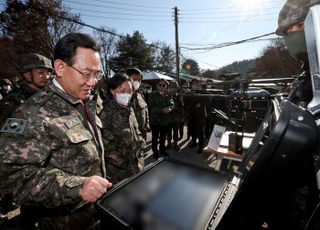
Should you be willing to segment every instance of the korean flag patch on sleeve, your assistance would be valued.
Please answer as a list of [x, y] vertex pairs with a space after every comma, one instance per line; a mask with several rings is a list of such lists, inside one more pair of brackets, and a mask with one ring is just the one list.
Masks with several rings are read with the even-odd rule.
[[27, 120], [20, 119], [14, 118], [8, 118], [3, 126], [0, 131], [0, 132], [5, 133], [22, 134], [24, 131], [27, 125]]

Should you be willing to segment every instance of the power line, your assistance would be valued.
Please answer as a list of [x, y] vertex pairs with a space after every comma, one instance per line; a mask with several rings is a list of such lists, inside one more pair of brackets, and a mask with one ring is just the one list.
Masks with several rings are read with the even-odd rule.
[[225, 47], [239, 44], [251, 41], [256, 40], [263, 37], [269, 36], [274, 34], [274, 32], [270, 33], [254, 37], [238, 41], [234, 42], [229, 42], [223, 43], [216, 45], [205, 47], [189, 48], [191, 47], [181, 46], [180, 48], [187, 50], [194, 50], [192, 51], [199, 50], [211, 50]]
[[193, 58], [188, 58], [184, 57], [184, 55], [179, 51], [180, 56], [184, 59], [185, 63], [187, 60], [188, 59], [193, 59], [197, 61], [199, 61], [207, 65], [211, 66], [215, 68], [219, 68], [219, 67], [212, 64], [211, 64], [199, 59], [200, 58], [191, 57]]
[[[115, 36], [119, 37], [123, 39], [125, 38], [125, 36], [115, 33], [111, 31], [105, 30], [106, 29], [96, 27], [82, 22], [80, 22], [76, 20], [61, 16], [59, 16], [59, 18], [69, 21], [70, 21], [83, 26], [94, 29], [95, 30], [111, 34]], [[151, 47], [157, 48], [160, 49], [162, 48], [158, 46], [153, 44], [145, 44], [147, 45]]]
[[[101, 28], [96, 27], [74, 19], [59, 15], [57, 15], [58, 18], [75, 23], [101, 32], [107, 33], [120, 38], [123, 39], [126, 37], [124, 36], [111, 31]], [[19, 5], [27, 9], [26, 5], [22, 4], [24, 3], [16, 2], [11, 2]], [[153, 44], [145, 44], [147, 45], [151, 47], [162, 49], [158, 46]]]
[[91, 0], [93, 1], [105, 3], [108, 3], [116, 5], [123, 5], [136, 7], [151, 8], [160, 8], [167, 9], [167, 7], [158, 6], [154, 6], [140, 5], [136, 4], [122, 3], [109, 1], [101, 0]]
[[[215, 15], [213, 16], [197, 16], [202, 14], [185, 14], [181, 13], [180, 15], [186, 18], [197, 19], [197, 18], [202, 19], [211, 19], [216, 18], [220, 19], [224, 16], [215, 16], [218, 14], [214, 13], [216, 14], [209, 14], [211, 15]], [[268, 13], [264, 13], [262, 14], [256, 13], [252, 13], [251, 15], [251, 13], [247, 15], [239, 15], [241, 16], [252, 17], [261, 16], [265, 16], [269, 15], [274, 16], [278, 16], [279, 13], [277, 12], [272, 12]], [[237, 15], [232, 15], [234, 16], [238, 15], [236, 14]], [[239, 13], [241, 12], [236, 12]]]
[[134, 14], [126, 13], [112, 12], [100, 10], [94, 10], [78, 8], [71, 7], [72, 10], [76, 10], [81, 11], [97, 13], [101, 13], [111, 15], [109, 14], [115, 15], [119, 15], [132, 16], [136, 17], [140, 16], [145, 17], [143, 16], [152, 17], [160, 17], [169, 16], [167, 15], [157, 15], [151, 14], [153, 15], [147, 14]]
[[[205, 24], [203, 23], [208, 24], [217, 24], [234, 23], [239, 22], [238, 20], [232, 21], [185, 21], [181, 20], [181, 23], [187, 23], [198, 24], [200, 23]], [[272, 21], [270, 20], [274, 21], [274, 18], [267, 18], [265, 19], [261, 19], [249, 20], [245, 20], [245, 22], [255, 22], [268, 21]]]
[[[236, 4], [238, 5], [230, 6], [219, 7], [205, 8], [196, 8], [188, 9], [184, 9], [184, 11], [201, 11], [216, 10], [227, 9], [231, 8], [230, 9], [242, 8], [247, 5]], [[263, 9], [268, 9], [273, 8], [275, 7], [266, 7]], [[276, 1], [273, 2], [278, 3], [278, 1], [276, 0]]]
[[[216, 46], [220, 44], [209, 43], [205, 44], [204, 44], [188, 43], [181, 43], [181, 45], [190, 46]], [[249, 42], [253, 42], [268, 41], [272, 41], [278, 39], [276, 38], [267, 38], [263, 39], [258, 39], [246, 41]]]
[[[182, 10], [181, 9], [181, 14], [184, 15], [216, 15], [236, 14], [242, 14], [248, 11], [237, 11], [239, 10], [231, 11], [224, 11], [220, 10], [215, 12], [216, 11], [200, 12], [186, 12]], [[266, 8], [268, 9], [264, 9], [263, 12], [264, 14], [269, 13], [279, 13], [279, 9], [277, 8]], [[275, 12], [268, 10], [276, 10]], [[252, 13], [252, 10], [251, 12], [248, 13]]]
[[[69, 0], [65, 0], [65, 2], [67, 2], [80, 5], [84, 5], [88, 7], [92, 6], [102, 8], [100, 7], [104, 8], [121, 10], [132, 11], [133, 9], [131, 8], [127, 8], [117, 7], [102, 5], [98, 4], [94, 4], [90, 3], [90, 4], [87, 3], [77, 2]], [[162, 11], [150, 10], [138, 9], [134, 9], [135, 12], [136, 11], [142, 12], [159, 13], [166, 13], [169, 11]]]
[[87, 17], [101, 18], [117, 20], [122, 20], [131, 21], [135, 20], [133, 21], [137, 21], [154, 22], [156, 21], [161, 22], [168, 22], [172, 20], [167, 19], [169, 20], [155, 19], [151, 19], [135, 18], [127, 18], [115, 17], [101, 16], [86, 14], [80, 14]]

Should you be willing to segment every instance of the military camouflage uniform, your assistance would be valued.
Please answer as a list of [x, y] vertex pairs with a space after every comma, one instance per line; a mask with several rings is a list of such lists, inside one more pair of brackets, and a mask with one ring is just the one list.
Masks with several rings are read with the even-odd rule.
[[75, 99], [61, 90], [51, 83], [20, 106], [7, 120], [0, 132], [0, 192], [12, 191], [16, 202], [23, 205], [32, 217], [37, 217], [41, 229], [91, 229], [97, 222], [93, 206], [84, 202], [80, 196], [80, 191], [86, 177], [96, 175], [105, 176], [105, 169], [103, 151], [100, 134], [97, 126], [101, 126], [101, 122], [95, 114], [96, 108], [96, 102], [90, 100], [86, 103], [93, 126], [96, 131], [98, 142], [94, 140], [93, 135], [88, 127], [88, 123], [83, 117], [83, 109], [80, 101]]
[[105, 107], [100, 116], [103, 126], [102, 133], [105, 149], [105, 153], [106, 171], [112, 183], [116, 183], [139, 172], [138, 164], [143, 168], [143, 160], [140, 159], [141, 149], [144, 147], [145, 143], [138, 128], [138, 125], [133, 110], [126, 108], [120, 107], [114, 99], [111, 99], [106, 102]]
[[[169, 145], [171, 144], [172, 136], [173, 138], [173, 145], [174, 149], [179, 149], [177, 148], [177, 144], [179, 137], [179, 131], [180, 127], [183, 126], [184, 118], [183, 100], [181, 96], [178, 94], [172, 94], [173, 102], [174, 100], [175, 107], [169, 115], [170, 119], [168, 135], [167, 136]], [[181, 135], [183, 136], [183, 130], [180, 134]], [[173, 137], [172, 135], [173, 132]]]
[[28, 85], [26, 81], [22, 81], [19, 85], [19, 87], [15, 87], [7, 96], [7, 97], [0, 101], [0, 108], [1, 112], [0, 117], [0, 127], [4, 123], [7, 117], [17, 108], [23, 103], [30, 97], [38, 91], [34, 89], [33, 89]]
[[[319, 200], [318, 197], [319, 195], [316, 186], [315, 175], [315, 171], [313, 163], [312, 154], [301, 153], [306, 155], [305, 162], [309, 163], [300, 179], [297, 178], [297, 186], [295, 191], [292, 191], [296, 194], [291, 199], [287, 201], [289, 204], [286, 213], [287, 214], [285, 222], [286, 228], [291, 229], [305, 229], [305, 225]], [[280, 12], [278, 20], [278, 27], [276, 31], [277, 35], [287, 36], [287, 30], [296, 23], [304, 21], [311, 7], [316, 4], [320, 4], [320, 0], [288, 0], [284, 5]], [[294, 83], [287, 99], [298, 105], [306, 108], [312, 97], [312, 90], [311, 79], [308, 64], [302, 68], [305, 70]], [[308, 229], [319, 229], [319, 227], [312, 226], [310, 225]], [[279, 207], [275, 207], [275, 209], [279, 209]], [[320, 223], [312, 223], [316, 225]]]
[[149, 123], [149, 115], [148, 106], [144, 99], [143, 95], [141, 93], [137, 92], [135, 98], [133, 99], [132, 106], [133, 109], [138, 123], [139, 130], [141, 133], [143, 138], [146, 140], [146, 136], [148, 131], [150, 130]]
[[[173, 110], [175, 106], [172, 96], [170, 94], [166, 93], [162, 95], [157, 91], [150, 94], [149, 98], [150, 120], [150, 124], [152, 132], [152, 148], [154, 156], [157, 158], [160, 150], [160, 154], [166, 153], [165, 152], [165, 143], [166, 135], [168, 131], [168, 126], [170, 122], [170, 113], [167, 114], [163, 113], [163, 109], [170, 106], [171, 106]], [[158, 149], [158, 138], [159, 140], [159, 152]]]

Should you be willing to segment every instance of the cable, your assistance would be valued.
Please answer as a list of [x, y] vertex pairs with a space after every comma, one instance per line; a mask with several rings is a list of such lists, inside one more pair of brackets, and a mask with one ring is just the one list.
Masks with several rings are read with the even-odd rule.
[[[204, 44], [188, 43], [180, 43], [180, 45], [191, 46], [216, 46], [220, 44], [209, 43], [205, 44]], [[258, 39], [246, 41], [249, 42], [253, 42], [268, 41], [272, 41], [278, 39], [276, 38], [268, 38], [264, 39]]]
[[111, 15], [109, 14], [116, 15], [134, 16], [135, 17], [139, 16], [156, 17], [160, 17], [167, 16], [170, 14], [164, 15], [159, 15], [151, 14], [153, 15], [147, 14], [134, 14], [126, 13], [112, 12], [97, 10], [84, 9], [71, 7], [71, 10], [85, 11], [88, 12], [101, 13]]
[[102, 0], [91, 0], [93, 1], [105, 3], [108, 3], [116, 5], [123, 5], [137, 7], [151, 8], [155, 9], [153, 8], [160, 8], [167, 9], [167, 7], [157, 6], [150, 6], [142, 5], [134, 4], [124, 3], [114, 2]]
[[[121, 35], [111, 31], [100, 28], [87, 24], [83, 22], [78, 21], [74, 19], [63, 16], [56, 15], [58, 16], [55, 17], [57, 17], [64, 20], [68, 21], [84, 26], [98, 31], [107, 33], [113, 35], [122, 39], [126, 38], [124, 37], [126, 36]], [[27, 10], [28, 8], [23, 3], [19, 2], [10, 2], [16, 4], [17, 4], [23, 7]], [[153, 44], [145, 44], [151, 47], [158, 48], [156, 49], [161, 49], [161, 48]], [[7, 0], [9, 1], [11, 0]]]
[[137, 21], [154, 22], [156, 21], [161, 22], [161, 21], [163, 22], [167, 22], [172, 21], [168, 19], [168, 20], [155, 19], [151, 19], [135, 18], [125, 18], [115, 17], [101, 16], [86, 14], [80, 14], [87, 17], [101, 18], [110, 19], [119, 20], [134, 21], [132, 20]]
[[308, 230], [310, 222], [311, 222], [313, 217], [319, 208], [320, 206], [320, 202], [319, 202], [313, 211], [305, 226], [304, 230]]
[[[213, 17], [207, 16], [198, 16], [199, 14], [195, 15], [197, 14], [192, 14], [192, 15], [180, 13], [180, 16], [183, 17], [185, 16], [185, 18], [198, 19], [220, 19], [223, 17], [221, 16], [211, 16]], [[280, 14], [275, 12], [273, 13], [272, 11], [271, 13], [267, 13], [259, 14], [257, 13], [245, 15], [247, 17], [251, 17], [264, 16], [268, 15], [268, 16], [272, 15], [270, 16], [277, 16]], [[236, 14], [232, 16], [237, 16], [237, 14]], [[212, 14], [215, 15], [217, 14]], [[212, 15], [211, 13], [210, 15]]]
[[[69, 21], [76, 23], [83, 26], [91, 28], [95, 30], [108, 33], [118, 37], [123, 38], [121, 39], [125, 38], [125, 36], [117, 34], [111, 31], [106, 30], [102, 28], [98, 28], [94, 26], [81, 22], [77, 21], [76, 20], [61, 16], [58, 16], [59, 18]], [[157, 48], [160, 49], [162, 48], [153, 44], [145, 44], [147, 45], [151, 47]]]
[[[205, 24], [203, 23], [213, 24], [217, 24], [222, 23], [220, 24], [229, 23], [235, 23], [239, 21], [185, 21], [181, 20], [180, 22], [183, 23], [200, 23]], [[272, 21], [270, 20], [274, 21], [276, 19], [272, 18], [266, 18], [268, 19], [252, 20], [246, 20], [246, 22], [255, 22], [268, 21]]]
[[[239, 10], [233, 11], [221, 11], [221, 10], [214, 12], [216, 11], [200, 12], [195, 12], [193, 13], [185, 12], [185, 10], [181, 9], [181, 14], [186, 15], [215, 15], [219, 14], [223, 16], [223, 15], [230, 14], [236, 14], [243, 13], [243, 11], [237, 11]], [[271, 10], [278, 10], [274, 12], [268, 12], [271, 13], [278, 13], [279, 9], [275, 8], [266, 8], [268, 9], [264, 9], [263, 12], [265, 12]], [[244, 12], [246, 12], [245, 10]]]
[[138, 9], [126, 8], [118, 7], [108, 6], [96, 4], [92, 4], [77, 2], [69, 0], [65, 0], [65, 2], [67, 2], [80, 5], [84, 5], [88, 7], [89, 6], [93, 6], [101, 8], [102, 6], [102, 8], [106, 8], [110, 9], [110, 8], [114, 9], [130, 11], [134, 10], [135, 11], [143, 12], [158, 13], [167, 13], [167, 11], [163, 11], [147, 10]]
[[275, 34], [273, 31], [272, 33], [270, 33], [254, 37], [246, 39], [233, 42], [229, 42], [223, 43], [220, 44], [207, 47], [189, 48], [190, 47], [180, 46], [180, 48], [188, 50], [210, 50], [214, 49], [221, 48], [233, 45], [244, 43], [249, 41], [256, 40], [256, 39], [268, 36]]
[[[242, 8], [247, 5], [243, 4], [245, 5], [236, 4], [238, 5], [232, 6], [219, 7], [205, 8], [200, 8], [196, 9], [198, 8], [188, 9], [184, 9], [184, 11], [199, 11], [214, 10], [218, 10], [230, 8], [230, 9], [239, 8], [241, 7]], [[275, 8], [273, 7], [265, 7], [267, 8], [263, 8], [266, 9]], [[278, 3], [278, 1], [276, 0], [276, 1], [273, 2]]]

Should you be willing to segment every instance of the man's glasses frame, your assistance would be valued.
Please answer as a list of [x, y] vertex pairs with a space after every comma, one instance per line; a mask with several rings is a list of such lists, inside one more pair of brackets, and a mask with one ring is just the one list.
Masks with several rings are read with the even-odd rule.
[[80, 74], [81, 74], [83, 78], [87, 81], [91, 80], [92, 79], [97, 80], [97, 81], [101, 79], [102, 77], [102, 73], [101, 71], [97, 72], [93, 72], [87, 73], [88, 72], [83, 72], [79, 70], [73, 66], [69, 65], [66, 66], [68, 66], [75, 70], [76, 71]]
[[165, 84], [161, 84], [162, 83], [158, 84], [159, 87], [163, 87], [166, 88], [168, 86]]

